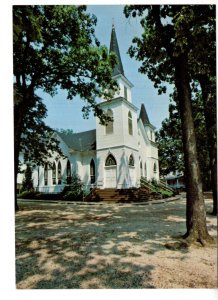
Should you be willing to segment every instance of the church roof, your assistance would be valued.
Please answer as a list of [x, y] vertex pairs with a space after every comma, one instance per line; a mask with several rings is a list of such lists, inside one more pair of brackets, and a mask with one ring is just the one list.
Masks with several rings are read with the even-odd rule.
[[83, 151], [96, 150], [96, 129], [95, 129], [87, 131], [78, 133], [63, 133], [57, 132], [57, 133], [60, 137], [66, 144], [67, 146], [73, 150], [79, 151]]
[[120, 55], [118, 43], [117, 39], [114, 25], [113, 24], [111, 33], [110, 48], [110, 52], [114, 52], [117, 57], [117, 63], [114, 68], [113, 71], [112, 75], [115, 76], [121, 74], [124, 76], [124, 71]]
[[142, 120], [143, 125], [146, 125], [151, 124], [149, 120], [148, 115], [145, 108], [144, 104], [141, 104], [141, 108], [139, 118], [140, 119]]

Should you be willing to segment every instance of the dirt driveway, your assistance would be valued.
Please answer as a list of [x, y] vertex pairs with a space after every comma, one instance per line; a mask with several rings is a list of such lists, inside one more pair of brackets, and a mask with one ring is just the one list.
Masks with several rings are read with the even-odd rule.
[[[16, 214], [16, 276], [17, 288], [22, 289], [63, 289], [108, 288], [112, 289], [123, 288], [217, 288], [217, 250], [215, 246], [207, 248], [194, 246], [177, 250], [167, 249], [164, 245], [185, 232], [185, 200], [181, 199], [173, 202], [149, 205], [139, 204], [79, 204], [20, 202], [21, 211]], [[209, 232], [212, 236], [217, 237], [217, 218], [208, 214], [207, 219]], [[208, 212], [212, 210], [212, 201], [207, 198], [206, 203]]]

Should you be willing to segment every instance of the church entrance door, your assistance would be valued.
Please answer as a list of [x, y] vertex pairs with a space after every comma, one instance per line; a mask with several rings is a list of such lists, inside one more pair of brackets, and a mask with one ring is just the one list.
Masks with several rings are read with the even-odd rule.
[[105, 188], [116, 188], [117, 186], [117, 167], [115, 166], [106, 166], [105, 169]]
[[136, 181], [135, 168], [133, 167], [129, 167], [130, 181], [130, 185], [131, 187], [135, 187], [136, 185]]

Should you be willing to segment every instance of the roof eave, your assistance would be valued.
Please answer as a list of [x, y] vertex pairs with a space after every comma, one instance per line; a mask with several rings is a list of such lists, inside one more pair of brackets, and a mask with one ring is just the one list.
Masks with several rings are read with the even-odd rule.
[[122, 74], [118, 74], [112, 77], [114, 78], [112, 79], [116, 80], [120, 78], [131, 88], [135, 86]]
[[114, 98], [110, 100], [99, 103], [98, 105], [102, 107], [107, 106], [108, 106], [108, 103], [112, 103], [110, 104], [115, 103], [121, 101], [132, 108], [136, 113], [138, 110], [138, 108], [132, 103], [128, 101], [123, 97], [116, 97], [118, 98]]

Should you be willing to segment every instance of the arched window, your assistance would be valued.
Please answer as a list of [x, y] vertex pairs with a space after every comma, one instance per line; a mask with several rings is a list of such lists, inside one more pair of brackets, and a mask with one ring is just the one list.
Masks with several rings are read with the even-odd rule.
[[46, 163], [44, 167], [44, 185], [48, 185], [48, 164]]
[[90, 163], [90, 180], [91, 184], [95, 183], [95, 164], [93, 158]]
[[109, 154], [106, 160], [105, 165], [106, 166], [115, 166], [116, 165], [116, 161], [113, 155], [111, 154]]
[[67, 162], [67, 167], [66, 171], [67, 175], [67, 184], [70, 184], [71, 182], [71, 165], [69, 159]]
[[132, 154], [131, 154], [129, 158], [129, 164], [128, 162], [129, 166], [134, 166], [134, 158]]
[[144, 167], [144, 177], [147, 178], [147, 167], [145, 162]]
[[111, 118], [112, 120], [112, 121], [109, 121], [106, 126], [106, 134], [112, 134], [113, 132], [113, 117], [113, 113], [111, 109], [108, 109], [107, 112], [107, 116]]
[[140, 176], [142, 177], [143, 176], [143, 172], [142, 161], [140, 159]]
[[52, 169], [52, 184], [55, 185], [56, 185], [56, 164], [57, 163], [53, 162]]
[[155, 161], [153, 169], [154, 173], [157, 173], [157, 165]]
[[130, 135], [133, 135], [133, 131], [132, 120], [132, 115], [130, 111], [129, 110], [128, 117], [128, 130]]
[[58, 184], [60, 185], [62, 182], [62, 178], [61, 173], [62, 175], [61, 164], [59, 160], [58, 165]]

